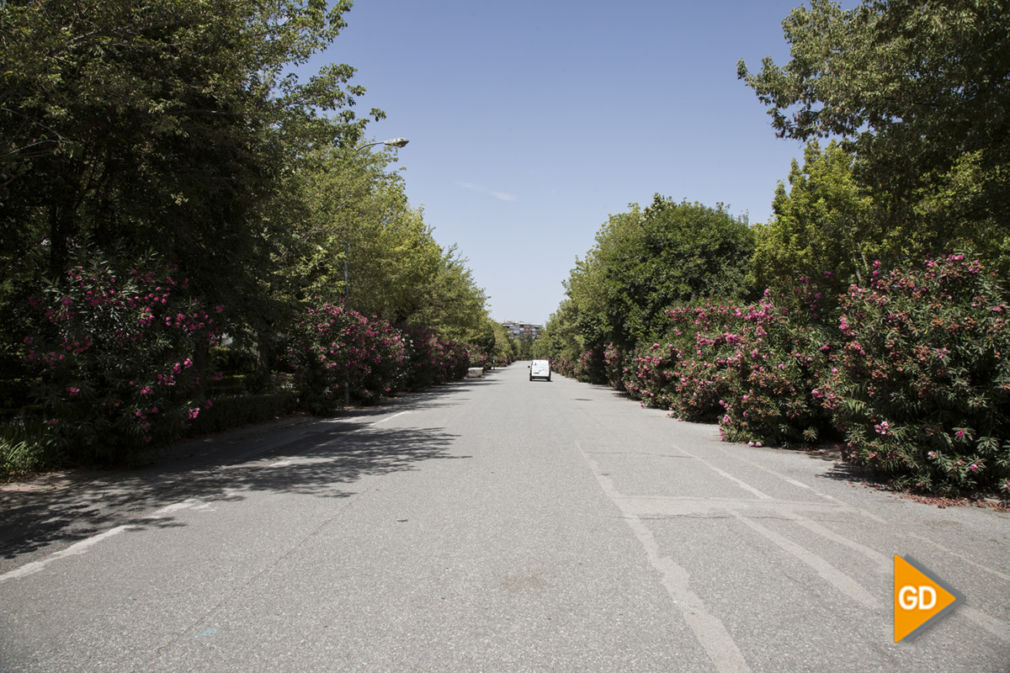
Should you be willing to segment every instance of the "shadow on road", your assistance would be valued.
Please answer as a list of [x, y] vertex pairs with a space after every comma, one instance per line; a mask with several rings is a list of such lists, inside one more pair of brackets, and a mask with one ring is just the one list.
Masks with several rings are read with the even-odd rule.
[[448, 453], [457, 436], [435, 429], [374, 426], [376, 416], [461, 403], [460, 388], [479, 384], [471, 380], [402, 398], [389, 405], [347, 411], [346, 417], [281, 423], [248, 428], [177, 446], [172, 453], [186, 455], [155, 466], [129, 471], [78, 471], [48, 475], [32, 482], [0, 486], [0, 561], [8, 561], [58, 542], [63, 545], [84, 539], [115, 526], [164, 527], [179, 525], [168, 511], [152, 517], [154, 511], [189, 500], [205, 502], [243, 499], [246, 491], [270, 491], [339, 498], [354, 494], [348, 487], [364, 476], [414, 469], [417, 463], [430, 460], [465, 458]]

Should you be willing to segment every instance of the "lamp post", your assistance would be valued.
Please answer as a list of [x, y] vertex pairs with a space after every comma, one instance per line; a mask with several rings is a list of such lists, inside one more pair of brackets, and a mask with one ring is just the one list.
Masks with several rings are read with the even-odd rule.
[[[367, 148], [379, 145], [401, 148], [407, 145], [409, 140], [403, 137], [397, 137], [382, 141], [378, 141], [364, 144], [357, 147], [353, 150], [354, 156]], [[348, 230], [345, 228], [345, 242], [344, 269], [345, 311], [348, 307], [349, 297], [349, 241]], [[349, 381], [345, 375], [344, 388], [344, 406], [346, 409], [349, 405]], [[348, 192], [347, 202], [350, 203], [350, 195]]]

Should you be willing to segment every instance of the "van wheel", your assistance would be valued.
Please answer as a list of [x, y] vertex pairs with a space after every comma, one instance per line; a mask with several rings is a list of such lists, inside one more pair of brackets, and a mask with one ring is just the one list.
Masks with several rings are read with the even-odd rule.
[[549, 375], [547, 378], [548, 383], [549, 382], [551, 381], [551, 377]]

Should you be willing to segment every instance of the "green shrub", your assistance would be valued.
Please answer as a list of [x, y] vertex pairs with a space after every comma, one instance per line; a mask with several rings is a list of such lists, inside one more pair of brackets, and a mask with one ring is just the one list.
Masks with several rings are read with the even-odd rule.
[[573, 367], [573, 377], [582, 382], [599, 383], [603, 383], [607, 381], [604, 373], [604, 362], [603, 353], [595, 349], [588, 349], [581, 352]]
[[899, 487], [940, 494], [1010, 493], [1010, 310], [1005, 289], [977, 262], [969, 262], [960, 254], [927, 261], [921, 269], [880, 272], [878, 262], [870, 288], [852, 287], [842, 299], [841, 330], [846, 341], [838, 365], [820, 394], [847, 442], [846, 459], [888, 478]]
[[275, 393], [252, 395], [247, 394], [215, 397], [188, 429], [190, 435], [214, 433], [250, 424], [267, 421], [290, 414], [296, 409], [297, 398], [293, 391], [283, 391]]
[[60, 463], [59, 450], [45, 424], [40, 421], [26, 421], [22, 419], [16, 419], [0, 426], [0, 481], [22, 478], [36, 472], [52, 468]]

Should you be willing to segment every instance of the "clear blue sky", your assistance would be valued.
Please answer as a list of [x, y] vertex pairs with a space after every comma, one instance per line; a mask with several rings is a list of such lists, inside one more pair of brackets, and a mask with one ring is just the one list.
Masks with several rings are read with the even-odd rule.
[[722, 201], [734, 215], [748, 214], [752, 224], [767, 220], [776, 183], [787, 177], [791, 159], [803, 153], [797, 142], [777, 139], [755, 94], [735, 77], [738, 58], [756, 70], [765, 55], [785, 64], [788, 54], [780, 23], [800, 0], [665, 0], [510, 0], [358, 0], [346, 17], [349, 24], [327, 52], [312, 62], [344, 62], [358, 69], [354, 81], [368, 89], [358, 109], [382, 108], [388, 118], [368, 127], [370, 140], [405, 136], [411, 143], [398, 153], [411, 204], [424, 209], [425, 219], [443, 247], [455, 243], [489, 297], [492, 318], [544, 323], [564, 297], [562, 283], [575, 263], [593, 245], [595, 234], [610, 214], [626, 211], [631, 202], [647, 205], [655, 194], [713, 205]]

